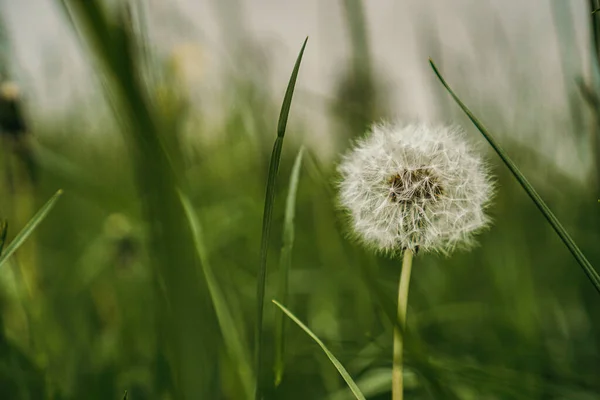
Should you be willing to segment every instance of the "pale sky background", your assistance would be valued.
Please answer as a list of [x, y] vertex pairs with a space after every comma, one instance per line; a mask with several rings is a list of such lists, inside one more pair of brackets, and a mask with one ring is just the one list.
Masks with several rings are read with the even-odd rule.
[[[393, 107], [405, 116], [424, 119], [434, 118], [435, 114], [430, 105], [431, 88], [432, 74], [427, 61], [428, 56], [440, 57], [436, 48], [440, 48], [447, 79], [456, 81], [464, 100], [476, 109], [481, 102], [498, 104], [497, 117], [518, 123], [520, 119], [552, 114], [563, 119], [568, 118], [563, 72], [566, 67], [569, 83], [580, 73], [589, 69], [588, 4], [587, 0], [364, 0], [374, 67], [384, 76], [389, 88]], [[203, 57], [189, 57], [189, 69], [202, 71], [198, 91], [209, 97], [218, 92], [219, 75], [228, 70], [244, 70], [228, 51], [226, 36], [240, 24], [222, 8], [233, 3], [250, 36], [257, 40], [270, 57], [269, 85], [277, 99], [281, 98], [295, 58], [304, 36], [310, 36], [298, 83], [297, 113], [320, 113], [318, 104], [308, 94], [327, 97], [332, 92], [333, 82], [349, 55], [348, 37], [341, 0], [140, 0], [151, 13], [152, 36], [157, 46], [166, 53], [181, 42], [199, 46]], [[33, 99], [32, 109], [42, 115], [61, 115], [74, 104], [91, 104], [94, 77], [57, 5], [58, 0], [0, 0], [2, 15], [13, 40], [17, 78], [28, 98]], [[561, 30], [566, 21], [572, 23], [575, 34], [566, 50], [569, 56], [566, 62], [561, 61], [551, 3], [561, 7]], [[566, 141], [550, 144], [559, 163], [588, 157]], [[537, 127], [562, 137], [570, 124], [547, 120], [537, 122]], [[531, 111], [519, 111], [513, 106], [524, 92], [531, 101]], [[433, 32], [440, 42], [432, 48], [423, 40], [425, 32]], [[570, 3], [572, 16], [564, 15]], [[192, 79], [189, 85], [193, 90], [197, 82]]]

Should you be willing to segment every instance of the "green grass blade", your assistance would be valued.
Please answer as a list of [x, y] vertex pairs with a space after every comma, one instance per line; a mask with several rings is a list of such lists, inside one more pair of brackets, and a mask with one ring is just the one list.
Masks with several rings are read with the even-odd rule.
[[307, 36], [302, 46], [290, 78], [281, 109], [277, 130], [277, 137], [273, 149], [270, 162], [263, 217], [259, 267], [257, 282], [257, 306], [255, 343], [256, 373], [255, 400], [260, 400], [262, 397], [261, 378], [262, 374], [262, 347], [264, 300], [265, 294], [267, 261], [268, 245], [275, 192], [275, 183], [279, 167], [281, 152], [295, 85], [299, 69], [308, 38]]
[[128, 398], [128, 392], [126, 389], [123, 396], [123, 400], [127, 400]]
[[108, 10], [101, 0], [63, 0], [65, 10], [73, 18], [83, 43], [88, 44], [103, 78], [105, 93], [122, 133], [130, 155], [146, 228], [145, 243], [150, 252], [149, 259], [159, 306], [155, 308], [157, 326], [165, 342], [160, 349], [161, 355], [166, 355], [167, 365], [173, 378], [169, 384], [175, 398], [214, 398], [213, 392], [217, 369], [205, 367], [214, 366], [218, 351], [218, 323], [203, 276], [198, 276], [198, 259], [187, 219], [177, 191], [184, 174], [178, 161], [183, 159], [178, 141], [180, 137], [174, 124], [158, 112], [154, 100], [158, 94], [147, 80], [139, 58], [139, 48], [145, 44], [129, 22], [129, 1], [114, 11]]
[[[279, 289], [278, 293], [283, 303], [287, 304], [289, 283], [289, 272], [291, 267], [293, 243], [294, 243], [294, 228], [295, 210], [298, 185], [304, 150], [302, 146], [297, 155], [291, 174], [288, 194], [286, 204], [284, 223], [283, 242], [280, 259], [279, 278]], [[284, 372], [285, 334], [286, 320], [282, 314], [278, 313], [275, 324], [275, 342], [276, 352], [274, 369], [275, 375], [275, 386], [280, 385]]]
[[54, 206], [62, 194], [63, 190], [58, 190], [38, 212], [34, 216], [7, 247], [0, 258], [0, 268], [12, 255], [27, 239], [44, 219]]
[[205, 277], [221, 331], [230, 356], [236, 365], [241, 382], [247, 398], [251, 398], [254, 390], [253, 385], [253, 379], [251, 365], [251, 361], [242, 337], [236, 326], [234, 318], [228, 306], [223, 292], [220, 287], [214, 274], [208, 258], [208, 254], [204, 243], [202, 227], [196, 213], [187, 196], [180, 192], [180, 198], [186, 213], [188, 220], [194, 239], [195, 246], [202, 266], [202, 272]]
[[368, 81], [370, 81], [371, 65], [367, 24], [365, 16], [364, 5], [362, 0], [344, 0], [343, 3], [350, 35], [353, 59], [355, 72], [366, 75]]
[[8, 231], [8, 221], [6, 220], [1, 220], [0, 223], [0, 257], [4, 248], [4, 244], [5, 244]]
[[335, 356], [328, 349], [322, 341], [288, 309], [275, 300], [271, 301], [282, 310], [286, 315], [309, 335], [321, 348], [334, 365], [348, 385], [355, 397], [360, 400], [365, 400], [365, 397], [347, 371]]
[[282, 106], [280, 113], [277, 130], [277, 134], [278, 138], [283, 138], [285, 134], [291, 104], [296, 82], [299, 69], [303, 55], [308, 40], [308, 36], [304, 41], [299, 53], [287, 87]]
[[538, 208], [570, 251], [584, 271], [598, 292], [600, 293], [600, 277], [591, 264], [543, 200], [513, 162], [499, 145], [495, 139], [483, 125], [457, 96], [448, 85], [440, 73], [431, 59], [430, 63], [435, 73], [443, 85], [461, 108], [496, 152]]

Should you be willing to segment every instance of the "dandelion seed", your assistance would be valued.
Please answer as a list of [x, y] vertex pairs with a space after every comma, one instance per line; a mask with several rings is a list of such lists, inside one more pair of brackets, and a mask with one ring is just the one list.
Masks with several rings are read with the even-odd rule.
[[353, 149], [344, 157], [339, 169], [342, 179], [340, 183], [340, 201], [342, 206], [348, 210], [354, 233], [364, 243], [384, 252], [398, 253], [405, 249], [438, 252], [447, 254], [458, 247], [470, 247], [473, 243], [473, 236], [488, 224], [489, 218], [484, 214], [492, 194], [492, 187], [487, 170], [482, 160], [472, 151], [460, 128], [422, 124], [405, 125], [379, 124], [373, 126], [368, 136], [358, 141]]

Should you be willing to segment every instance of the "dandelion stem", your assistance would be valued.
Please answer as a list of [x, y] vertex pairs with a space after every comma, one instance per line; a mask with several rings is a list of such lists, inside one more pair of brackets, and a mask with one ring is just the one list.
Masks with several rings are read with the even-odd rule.
[[394, 328], [393, 362], [392, 381], [392, 400], [403, 400], [403, 336], [405, 331], [408, 294], [410, 278], [412, 266], [413, 253], [410, 249], [406, 249], [404, 254], [398, 292], [398, 304], [397, 315], [398, 321]]

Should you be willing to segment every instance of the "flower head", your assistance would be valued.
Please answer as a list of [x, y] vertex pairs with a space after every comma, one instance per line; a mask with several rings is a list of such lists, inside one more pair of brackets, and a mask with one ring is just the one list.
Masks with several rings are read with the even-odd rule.
[[348, 210], [355, 235], [363, 242], [385, 252], [397, 252], [405, 249], [448, 253], [458, 247], [469, 247], [473, 241], [473, 234], [485, 227], [489, 220], [484, 212], [491, 199], [493, 188], [485, 164], [471, 149], [460, 128], [422, 124], [405, 125], [379, 124], [372, 127], [368, 136], [358, 141], [353, 149], [346, 154], [338, 168], [342, 178], [339, 185], [341, 205]]

